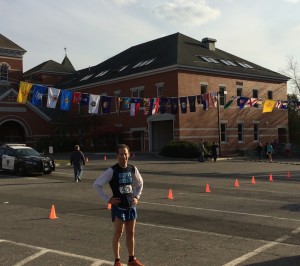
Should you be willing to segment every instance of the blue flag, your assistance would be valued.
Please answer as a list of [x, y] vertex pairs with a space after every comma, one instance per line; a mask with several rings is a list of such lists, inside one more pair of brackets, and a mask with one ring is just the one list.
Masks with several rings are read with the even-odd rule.
[[80, 104], [81, 106], [86, 105], [90, 104], [89, 103], [89, 94], [87, 93], [82, 93], [81, 95], [81, 99]]
[[101, 107], [102, 113], [108, 113], [108, 114], [110, 113], [110, 109], [112, 97], [110, 96], [101, 96]]
[[187, 97], [183, 96], [184, 97], [179, 97], [181, 107], [181, 111], [182, 113], [186, 113], [187, 111]]
[[171, 114], [176, 114], [178, 111], [178, 99], [177, 97], [175, 98], [170, 98], [171, 100]]
[[62, 89], [61, 94], [60, 109], [63, 110], [69, 110], [71, 105], [73, 95], [73, 91], [67, 90], [63, 90]]
[[46, 90], [46, 87], [45, 86], [35, 85], [34, 84], [33, 91], [32, 104], [38, 106], [42, 106], [42, 97]]
[[169, 98], [162, 97], [160, 100], [160, 112], [161, 114], [166, 113], [167, 106], [169, 99]]

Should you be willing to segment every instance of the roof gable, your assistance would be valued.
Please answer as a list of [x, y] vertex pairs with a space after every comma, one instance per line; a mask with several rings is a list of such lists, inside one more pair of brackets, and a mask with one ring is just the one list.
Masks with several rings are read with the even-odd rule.
[[52, 73], [69, 74], [74, 72], [75, 71], [74, 68], [69, 67], [67, 62], [67, 66], [59, 63], [52, 60], [47, 60], [49, 61], [44, 62], [37, 66], [25, 72], [24, 75], [36, 74], [41, 72], [44, 73]]
[[24, 52], [25, 54], [26, 50], [23, 49], [23, 48], [16, 44], [12, 41], [8, 39], [8, 38], [1, 34], [0, 35], [0, 48], [12, 50]]

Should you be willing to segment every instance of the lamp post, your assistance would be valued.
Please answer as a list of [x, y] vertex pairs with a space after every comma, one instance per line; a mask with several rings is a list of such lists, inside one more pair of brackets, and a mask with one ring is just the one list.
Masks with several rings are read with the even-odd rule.
[[219, 156], [221, 156], [221, 131], [220, 116], [220, 93], [218, 90], [217, 95], [217, 114], [218, 130], [218, 134], [219, 150]]

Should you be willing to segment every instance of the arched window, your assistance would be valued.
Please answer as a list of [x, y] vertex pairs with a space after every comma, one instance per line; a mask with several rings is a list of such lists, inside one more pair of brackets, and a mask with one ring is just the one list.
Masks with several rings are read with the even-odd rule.
[[7, 81], [8, 79], [8, 73], [9, 65], [5, 63], [0, 63], [0, 81]]

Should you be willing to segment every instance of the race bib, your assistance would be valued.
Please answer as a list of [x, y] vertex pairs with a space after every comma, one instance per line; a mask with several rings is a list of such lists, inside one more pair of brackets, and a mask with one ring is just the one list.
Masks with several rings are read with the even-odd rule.
[[123, 194], [128, 194], [133, 192], [132, 187], [131, 185], [123, 185], [125, 186], [120, 186], [119, 189], [120, 193]]

